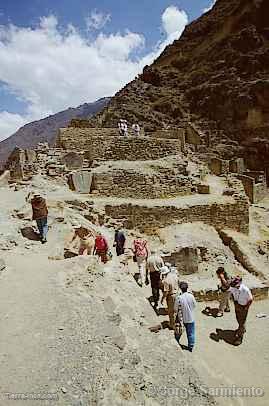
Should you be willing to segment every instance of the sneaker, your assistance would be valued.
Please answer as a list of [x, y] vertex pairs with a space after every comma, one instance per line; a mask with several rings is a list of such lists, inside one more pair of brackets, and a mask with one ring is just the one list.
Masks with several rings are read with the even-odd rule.
[[232, 310], [229, 309], [225, 309], [224, 312], [228, 313]]
[[216, 316], [217, 317], [223, 317], [223, 313], [222, 312], [218, 312]]

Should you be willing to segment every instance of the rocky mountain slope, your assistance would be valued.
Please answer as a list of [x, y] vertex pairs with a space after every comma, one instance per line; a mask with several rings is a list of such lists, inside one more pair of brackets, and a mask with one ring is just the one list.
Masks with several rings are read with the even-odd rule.
[[91, 116], [101, 110], [108, 102], [110, 98], [103, 98], [93, 103], [86, 103], [76, 108], [71, 108], [37, 121], [28, 124], [22, 127], [13, 135], [0, 143], [0, 168], [9, 154], [16, 145], [22, 148], [32, 147], [36, 146], [40, 142], [46, 142], [52, 143], [54, 140], [59, 128], [67, 126], [71, 119], [76, 118], [83, 118]]
[[119, 117], [123, 116], [131, 122], [138, 121], [149, 130], [167, 126], [184, 126], [187, 120], [193, 122], [202, 130], [211, 134], [213, 151], [222, 156], [226, 154], [244, 156], [250, 169], [257, 170], [268, 168], [269, 158], [269, 25], [268, 19], [269, 5], [268, 0], [218, 0], [212, 10], [187, 26], [181, 38], [166, 48], [164, 52], [150, 67], [146, 67], [141, 75], [115, 95], [107, 107], [93, 120], [93, 125], [108, 126], [115, 125]]

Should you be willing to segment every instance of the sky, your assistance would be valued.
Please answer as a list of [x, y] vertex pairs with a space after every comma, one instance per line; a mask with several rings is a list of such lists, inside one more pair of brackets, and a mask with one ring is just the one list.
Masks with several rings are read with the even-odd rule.
[[8, 137], [24, 124], [40, 119], [70, 107], [76, 107], [86, 102], [93, 102], [101, 97], [112, 96], [140, 73], [145, 65], [153, 62], [167, 45], [180, 37], [186, 25], [211, 8], [215, 0], [100, 0], [0, 0], [0, 141]]

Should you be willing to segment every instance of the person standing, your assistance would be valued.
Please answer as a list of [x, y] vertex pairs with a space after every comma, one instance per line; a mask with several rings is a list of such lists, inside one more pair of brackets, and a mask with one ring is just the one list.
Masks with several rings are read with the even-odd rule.
[[169, 318], [169, 328], [175, 330], [175, 323], [174, 306], [175, 300], [178, 290], [179, 282], [178, 278], [176, 274], [171, 272], [171, 268], [165, 266], [161, 268], [162, 283], [163, 289], [163, 295], [161, 300], [161, 304], [163, 304], [165, 298], [166, 300]]
[[128, 124], [127, 120], [123, 120], [123, 134], [124, 136], [128, 136]]
[[35, 194], [31, 200], [32, 212], [33, 212], [32, 219], [36, 221], [37, 227], [39, 231], [40, 237], [40, 239], [42, 243], [43, 244], [47, 242], [48, 224], [47, 222], [48, 212], [46, 201], [40, 194]]
[[146, 267], [146, 282], [148, 279], [148, 275], [149, 273], [151, 286], [154, 305], [154, 308], [157, 309], [158, 307], [159, 300], [160, 296], [160, 276], [161, 268], [165, 266], [163, 260], [160, 255], [152, 251], [150, 256], [148, 257]]
[[107, 241], [103, 235], [99, 232], [98, 232], [96, 237], [95, 239], [94, 254], [98, 256], [101, 260], [102, 263], [106, 263], [108, 260], [107, 253], [108, 255], [108, 245]]
[[139, 137], [140, 135], [140, 127], [138, 123], [135, 123], [132, 125], [132, 129], [134, 136]]
[[124, 120], [122, 119], [120, 119], [118, 123], [118, 128], [120, 136], [124, 136]]
[[231, 286], [229, 290], [231, 293], [234, 301], [236, 318], [238, 323], [238, 328], [236, 331], [236, 339], [234, 343], [235, 345], [239, 345], [242, 343], [243, 337], [246, 331], [246, 322], [249, 308], [253, 301], [253, 297], [251, 291], [246, 285], [242, 283], [242, 279], [239, 275], [231, 280]]
[[179, 324], [184, 324], [186, 331], [188, 342], [188, 350], [192, 353], [195, 343], [195, 329], [194, 310], [196, 306], [196, 301], [194, 297], [188, 290], [188, 284], [185, 282], [181, 282], [179, 285], [182, 294], [177, 295], [175, 302], [174, 309]]
[[115, 231], [114, 242], [114, 246], [116, 249], [117, 256], [123, 255], [124, 254], [126, 238], [123, 231], [122, 231], [120, 227]]
[[134, 256], [135, 260], [137, 263], [140, 277], [139, 278], [138, 282], [141, 287], [145, 282], [145, 274], [146, 262], [149, 255], [149, 253], [147, 245], [147, 241], [142, 238], [143, 237], [138, 237], [138, 238], [134, 240], [132, 249]]
[[221, 292], [221, 294], [219, 308], [217, 315], [217, 317], [222, 317], [224, 312], [230, 312], [230, 310], [229, 301], [231, 296], [231, 292], [229, 291], [230, 285], [230, 279], [227, 274], [227, 273], [224, 268], [225, 267], [219, 267], [216, 272], [217, 276], [220, 280], [220, 284], [219, 288]]

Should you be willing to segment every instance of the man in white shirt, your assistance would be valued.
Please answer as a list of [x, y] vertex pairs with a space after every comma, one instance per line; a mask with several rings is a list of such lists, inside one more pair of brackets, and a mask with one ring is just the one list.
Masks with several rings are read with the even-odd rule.
[[183, 323], [185, 327], [188, 341], [188, 349], [191, 353], [194, 347], [195, 341], [195, 329], [194, 310], [196, 306], [196, 301], [194, 297], [188, 290], [188, 284], [185, 282], [180, 282], [179, 286], [183, 294], [177, 295], [175, 302], [174, 309], [177, 319], [180, 324]]
[[239, 276], [236, 277], [231, 280], [231, 286], [229, 290], [233, 297], [235, 308], [236, 318], [239, 326], [236, 332], [236, 340], [234, 344], [238, 345], [242, 343], [244, 333], [246, 332], [245, 326], [249, 308], [253, 301], [253, 297], [250, 290], [247, 286], [242, 283], [242, 278]]

